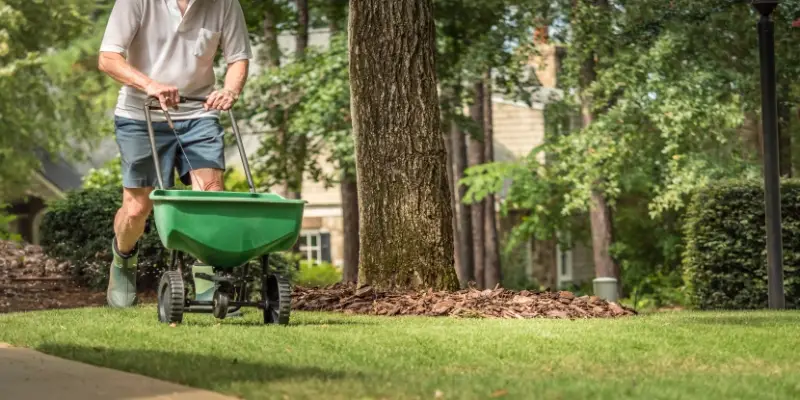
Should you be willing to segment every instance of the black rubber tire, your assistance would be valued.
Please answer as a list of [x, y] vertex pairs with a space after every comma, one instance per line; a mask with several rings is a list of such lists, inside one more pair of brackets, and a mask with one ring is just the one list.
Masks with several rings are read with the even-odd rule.
[[229, 310], [229, 299], [228, 295], [219, 291], [215, 291], [213, 298], [212, 313], [216, 318], [221, 319], [225, 318]]
[[261, 299], [264, 303], [263, 315], [264, 323], [269, 324], [288, 325], [290, 317], [291, 307], [291, 287], [288, 279], [280, 275], [274, 274], [270, 274], [267, 278], [266, 299]]
[[183, 278], [179, 271], [167, 271], [162, 275], [159, 286], [158, 299], [158, 313], [159, 321], [163, 323], [181, 323], [183, 319], [185, 300], [185, 290]]

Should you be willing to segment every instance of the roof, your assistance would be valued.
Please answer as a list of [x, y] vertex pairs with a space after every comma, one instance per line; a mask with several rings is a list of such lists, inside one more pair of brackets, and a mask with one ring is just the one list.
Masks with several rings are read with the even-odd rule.
[[66, 191], [78, 188], [82, 185], [82, 175], [69, 163], [60, 155], [53, 157], [42, 150], [36, 152], [41, 164], [40, 172], [42, 176], [55, 186], [62, 191]]

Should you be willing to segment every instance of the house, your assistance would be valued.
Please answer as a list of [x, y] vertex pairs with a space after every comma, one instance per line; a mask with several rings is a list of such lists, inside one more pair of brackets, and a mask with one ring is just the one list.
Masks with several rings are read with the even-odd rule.
[[100, 142], [99, 146], [92, 152], [86, 151], [91, 155], [81, 162], [70, 162], [59, 155], [49, 155], [43, 151], [37, 152], [37, 157], [40, 163], [40, 169], [31, 172], [30, 184], [24, 195], [11, 199], [1, 199], [10, 205], [6, 211], [17, 218], [10, 225], [12, 232], [20, 235], [24, 241], [36, 245], [40, 244], [39, 226], [46, 211], [48, 202], [65, 197], [65, 193], [81, 187], [83, 178], [91, 168], [100, 167], [116, 154], [116, 145], [113, 139]]
[[64, 159], [47, 157], [43, 151], [38, 156], [42, 167], [37, 171], [32, 171], [30, 184], [24, 196], [14, 199], [6, 199], [10, 203], [7, 211], [17, 218], [10, 225], [11, 232], [19, 234], [26, 242], [39, 245], [40, 241], [39, 225], [46, 210], [46, 203], [51, 200], [64, 197], [64, 192], [79, 187], [81, 183], [81, 175], [68, 163]]
[[[533, 59], [531, 64], [543, 66], [537, 73], [543, 88], [536, 93], [532, 107], [520, 102], [509, 100], [497, 93], [493, 94], [494, 141], [495, 161], [510, 161], [527, 155], [544, 140], [545, 130], [544, 110], [550, 98], [560, 93], [556, 86], [559, 53], [560, 49], [540, 40], [540, 56]], [[336, 186], [327, 188], [321, 183], [308, 179], [303, 183], [302, 198], [308, 202], [303, 222], [300, 247], [309, 261], [327, 262], [340, 266], [343, 262], [343, 250], [344, 244], [340, 188]], [[532, 242], [522, 253], [522, 265], [528, 278], [548, 287], [561, 287], [589, 282], [594, 276], [591, 248], [578, 242], [570, 249], [559, 249], [554, 241]], [[330, 36], [326, 29], [316, 29], [309, 32], [309, 46], [326, 46]], [[259, 143], [259, 135], [243, 133], [243, 144], [249, 157], [257, 151]], [[279, 45], [283, 54], [290, 54], [294, 49], [294, 36], [286, 34], [279, 36]], [[512, 215], [508, 218], [498, 217], [499, 232], [501, 236], [510, 230], [516, 217]], [[234, 146], [225, 156], [233, 168], [241, 169], [238, 151]], [[333, 166], [320, 159], [320, 165], [323, 170], [333, 170]], [[259, 74], [258, 66], [254, 65], [250, 73]], [[252, 130], [263, 132], [263, 128]]]

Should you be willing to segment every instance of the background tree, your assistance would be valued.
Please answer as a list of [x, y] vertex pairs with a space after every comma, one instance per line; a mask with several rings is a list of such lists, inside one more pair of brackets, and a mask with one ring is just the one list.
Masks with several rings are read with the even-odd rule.
[[[484, 89], [482, 81], [477, 81], [473, 86], [474, 95], [470, 107], [470, 115], [476, 128], [470, 136], [468, 151], [468, 161], [470, 166], [477, 166], [485, 163], [485, 147], [484, 120]], [[485, 200], [481, 199], [471, 205], [471, 216], [473, 244], [472, 242], [475, 281], [478, 288], [485, 288], [486, 273], [485, 268]]]
[[109, 81], [96, 72], [96, 50], [93, 46], [98, 44], [97, 29], [100, 24], [88, 17], [95, 6], [92, 0], [72, 0], [54, 3], [9, 0], [4, 2], [0, 16], [0, 106], [4, 133], [0, 137], [0, 199], [14, 198], [23, 192], [29, 181], [29, 171], [40, 167], [39, 157], [63, 156], [73, 160], [80, 159], [82, 155], [108, 127], [102, 115], [109, 103]]
[[[500, 261], [500, 253], [496, 217], [496, 206], [494, 194], [488, 194], [485, 199], [485, 208], [484, 215], [485, 219], [484, 228], [485, 247], [484, 252], [484, 261], [485, 283], [486, 287], [493, 288], [502, 283], [502, 277]], [[485, 158], [485, 163], [492, 163], [494, 159], [492, 93], [492, 88], [491, 69], [484, 76], [483, 82], [484, 86], [483, 112], [484, 116], [483, 130], [484, 134]]]

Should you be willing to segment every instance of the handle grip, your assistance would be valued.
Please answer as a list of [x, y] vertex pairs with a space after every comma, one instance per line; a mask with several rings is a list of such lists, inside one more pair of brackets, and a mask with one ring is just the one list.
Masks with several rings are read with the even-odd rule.
[[[162, 109], [159, 101], [157, 97], [149, 96], [146, 102], [146, 106], [151, 110], [161, 111]], [[199, 102], [204, 103], [207, 101], [207, 97], [189, 96], [179, 96], [179, 104], [190, 102]]]

